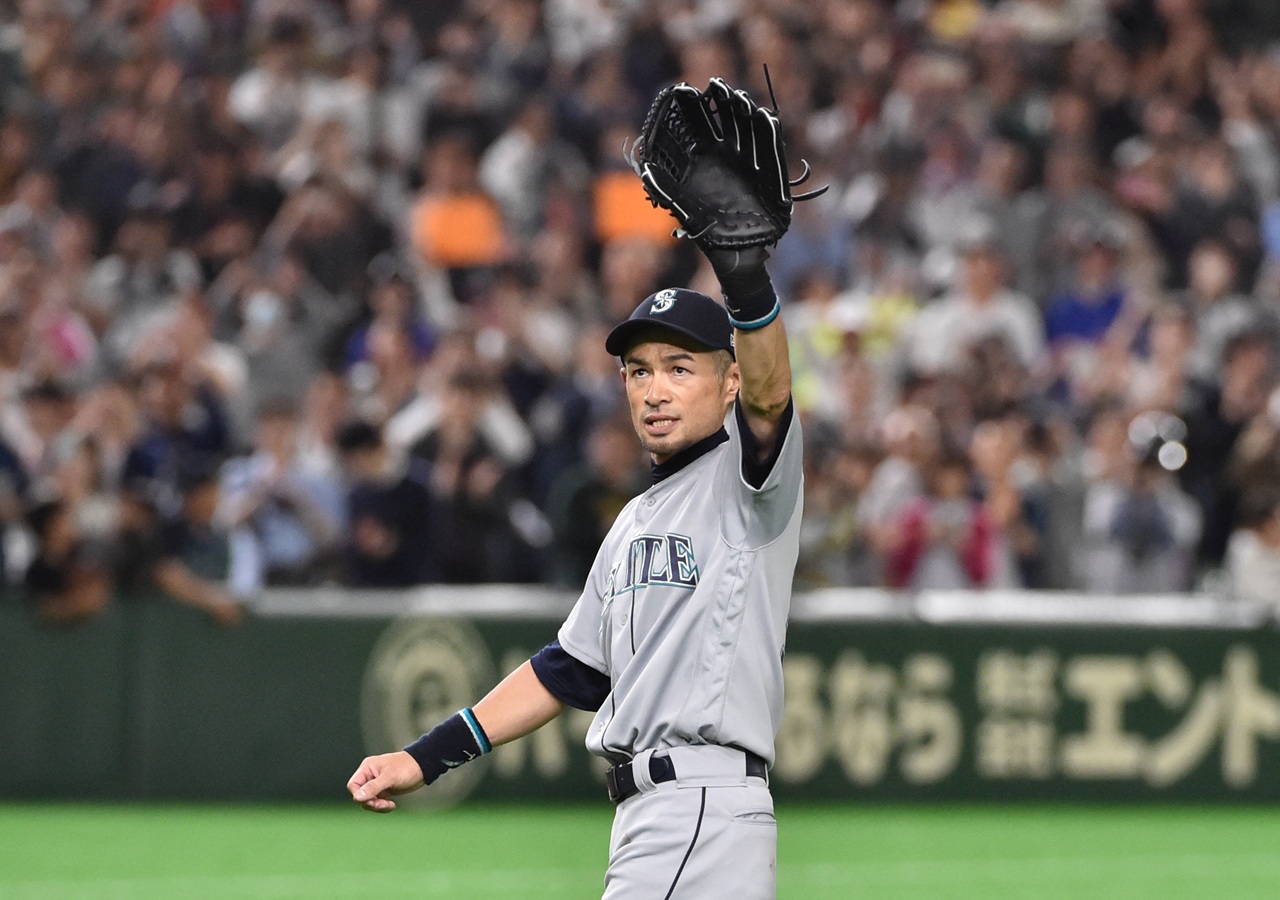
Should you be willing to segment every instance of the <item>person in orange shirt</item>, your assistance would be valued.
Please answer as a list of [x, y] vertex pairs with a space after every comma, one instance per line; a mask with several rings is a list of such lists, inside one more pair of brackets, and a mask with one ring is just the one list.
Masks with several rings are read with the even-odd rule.
[[410, 236], [413, 247], [427, 265], [440, 269], [468, 269], [498, 265], [510, 256], [506, 228], [496, 203], [477, 183], [475, 154], [471, 141], [464, 135], [446, 135], [435, 141], [428, 150], [424, 162], [424, 190], [410, 212]]

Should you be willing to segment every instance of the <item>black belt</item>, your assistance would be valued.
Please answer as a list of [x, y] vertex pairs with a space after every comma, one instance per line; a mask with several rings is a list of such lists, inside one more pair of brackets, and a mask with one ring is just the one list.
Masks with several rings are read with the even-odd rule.
[[[633, 770], [633, 763], [629, 761], [612, 767], [606, 773], [606, 782], [610, 800], [616, 804], [623, 802], [639, 792]], [[678, 777], [674, 765], [669, 755], [659, 755], [655, 753], [649, 757], [649, 772], [651, 781], [655, 784], [673, 781]], [[763, 758], [749, 751], [744, 751], [746, 776], [767, 779], [767, 763]]]

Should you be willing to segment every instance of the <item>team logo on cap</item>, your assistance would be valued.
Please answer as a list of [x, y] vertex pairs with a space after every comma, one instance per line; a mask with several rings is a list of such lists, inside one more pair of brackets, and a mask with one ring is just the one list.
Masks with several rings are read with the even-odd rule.
[[651, 308], [651, 313], [662, 313], [667, 311], [673, 307], [677, 298], [677, 292], [673, 289], [666, 289], [657, 293]]

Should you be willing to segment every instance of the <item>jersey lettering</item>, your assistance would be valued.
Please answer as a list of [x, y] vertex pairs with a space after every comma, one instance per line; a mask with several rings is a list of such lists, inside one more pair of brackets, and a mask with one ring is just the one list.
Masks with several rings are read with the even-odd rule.
[[616, 592], [621, 593], [652, 585], [660, 585], [692, 589], [697, 586], [699, 574], [691, 539], [685, 535], [667, 534], [663, 535], [640, 535], [631, 541], [626, 554], [626, 562], [616, 570]]

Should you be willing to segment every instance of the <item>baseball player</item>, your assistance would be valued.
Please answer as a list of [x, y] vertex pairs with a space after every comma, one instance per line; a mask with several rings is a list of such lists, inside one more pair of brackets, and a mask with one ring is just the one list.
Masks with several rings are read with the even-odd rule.
[[[553, 642], [511, 674], [474, 706], [441, 723], [402, 751], [365, 759], [347, 785], [355, 800], [372, 812], [394, 810], [393, 796], [430, 783], [447, 771], [544, 725], [568, 706], [597, 711], [585, 743], [613, 763], [607, 774], [608, 794], [616, 806], [604, 900], [650, 900], [676, 897], [753, 899], [775, 897], [776, 827], [767, 776], [782, 711], [782, 655], [801, 516], [802, 450], [800, 426], [792, 402], [787, 340], [761, 246], [719, 247], [707, 226], [689, 214], [696, 199], [713, 211], [724, 198], [691, 198], [657, 179], [647, 156], [664, 112], [650, 114], [636, 164], [647, 189], [678, 206], [677, 219], [707, 256], [721, 283], [725, 304], [691, 290], [672, 288], [654, 293], [608, 335], [605, 347], [621, 360], [621, 373], [635, 429], [652, 462], [652, 485], [624, 508], [601, 546], [579, 600]], [[715, 80], [705, 93], [684, 85], [665, 90], [654, 103], [685, 103], [700, 115], [719, 116], [718, 133], [728, 134], [731, 113], [764, 119], [773, 114], [734, 92], [732, 108]], [[757, 166], [769, 150], [742, 140], [720, 158]], [[736, 198], [759, 188], [737, 185]]]

